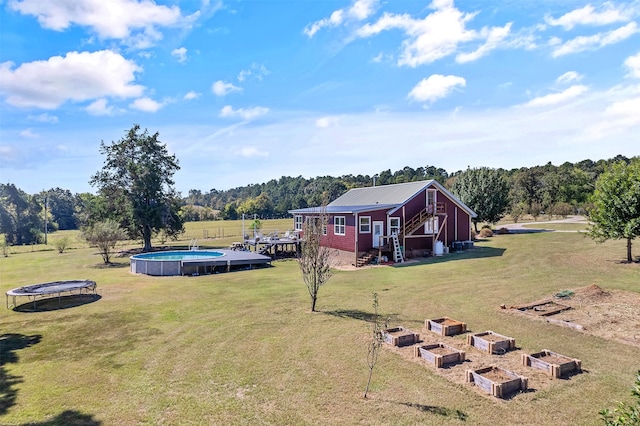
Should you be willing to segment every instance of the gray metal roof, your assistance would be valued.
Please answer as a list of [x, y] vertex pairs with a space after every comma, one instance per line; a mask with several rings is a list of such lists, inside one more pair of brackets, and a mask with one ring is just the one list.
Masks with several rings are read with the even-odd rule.
[[348, 214], [366, 211], [385, 210], [394, 208], [398, 205], [377, 204], [372, 205], [352, 206], [333, 206], [329, 205], [324, 208], [320, 207], [314, 207], [292, 210], [287, 211], [292, 214], [318, 214], [325, 213], [329, 214], [350, 213]]
[[331, 214], [342, 213], [356, 213], [364, 211], [369, 211], [385, 209], [389, 209], [390, 213], [399, 208], [426, 188], [432, 186], [438, 189], [455, 203], [468, 212], [474, 218], [477, 214], [435, 180], [423, 180], [425, 181], [410, 182], [372, 187], [356, 188], [350, 190], [327, 205], [324, 209], [321, 207], [313, 207], [288, 211], [292, 214], [319, 214], [323, 212]]
[[382, 204], [392, 206], [398, 206], [404, 203], [418, 193], [431, 184], [433, 180], [410, 182], [406, 183], [386, 185], [373, 187], [355, 188], [347, 192], [329, 204], [328, 207], [335, 206], [361, 206]]

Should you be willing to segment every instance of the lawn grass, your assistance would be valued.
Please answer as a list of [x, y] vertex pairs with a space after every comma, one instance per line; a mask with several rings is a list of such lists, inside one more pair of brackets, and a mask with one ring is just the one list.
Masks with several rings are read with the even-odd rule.
[[[295, 260], [277, 261], [272, 268], [197, 277], [151, 277], [130, 274], [128, 259], [115, 257], [115, 266], [104, 267], [94, 249], [78, 247], [60, 255], [54, 250], [16, 253], [0, 260], [1, 291], [27, 284], [64, 279], [95, 279], [101, 300], [72, 308], [47, 312], [23, 313], [2, 309], [0, 320], [0, 390], [0, 424], [9, 425], [60, 420], [59, 425], [82, 419], [106, 425], [163, 424], [458, 424], [600, 424], [597, 411], [631, 399], [629, 392], [640, 357], [640, 349], [548, 324], [505, 314], [499, 308], [499, 304], [518, 304], [542, 298], [561, 290], [595, 284], [605, 288], [640, 292], [640, 264], [619, 264], [626, 252], [624, 242], [614, 241], [599, 245], [577, 233], [544, 233], [497, 236], [477, 243], [474, 250], [401, 266], [337, 272], [320, 292], [317, 313], [309, 313], [310, 301]], [[555, 383], [552, 388], [521, 394], [507, 401], [482, 396], [469, 386], [448, 381], [418, 363], [409, 362], [385, 349], [374, 373], [370, 400], [362, 400], [367, 373], [365, 342], [372, 308], [371, 292], [379, 293], [380, 312], [390, 317], [393, 324], [419, 329], [426, 318], [448, 316], [466, 322], [472, 331], [492, 330], [515, 338], [523, 350], [549, 349], [581, 359], [585, 373]], [[225, 246], [235, 238], [225, 231], [225, 238], [198, 239], [201, 246]], [[194, 234], [208, 228], [193, 226]], [[189, 240], [174, 242], [184, 247]]]
[[589, 225], [585, 223], [539, 223], [535, 224], [523, 225], [523, 228], [541, 229], [545, 229], [563, 231], [578, 231], [587, 232]]

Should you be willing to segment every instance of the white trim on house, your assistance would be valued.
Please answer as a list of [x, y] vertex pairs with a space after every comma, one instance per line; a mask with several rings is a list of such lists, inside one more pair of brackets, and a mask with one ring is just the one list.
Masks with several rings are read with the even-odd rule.
[[372, 232], [372, 227], [371, 216], [360, 216], [358, 219], [359, 225], [358, 230], [359, 228], [359, 233], [364, 234], [368, 234]]
[[344, 216], [334, 216], [334, 235], [339, 235], [343, 236], [346, 235], [346, 217]]

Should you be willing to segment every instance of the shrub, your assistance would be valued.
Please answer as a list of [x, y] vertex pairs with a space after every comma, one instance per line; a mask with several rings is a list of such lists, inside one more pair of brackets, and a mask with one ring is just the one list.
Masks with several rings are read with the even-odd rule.
[[491, 225], [487, 224], [485, 224], [480, 228], [483, 229], [490, 229], [491, 231]]
[[490, 228], [486, 228], [484, 227], [480, 230], [479, 235], [480, 237], [484, 238], [493, 236], [493, 232]]
[[62, 254], [69, 247], [70, 241], [68, 237], [64, 235], [64, 237], [57, 239], [54, 244], [59, 253]]
[[640, 369], [636, 374], [636, 380], [631, 392], [632, 395], [638, 399], [634, 404], [626, 404], [622, 402], [619, 403], [617, 408], [613, 410], [605, 409], [601, 410], [599, 413], [606, 426], [619, 426], [636, 425], [640, 424]]
[[477, 237], [478, 233], [474, 230], [472, 228], [471, 233], [471, 240], [475, 240]]
[[505, 227], [502, 227], [497, 230], [497, 233], [501, 235], [508, 234], [510, 233], [510, 231], [509, 229]]

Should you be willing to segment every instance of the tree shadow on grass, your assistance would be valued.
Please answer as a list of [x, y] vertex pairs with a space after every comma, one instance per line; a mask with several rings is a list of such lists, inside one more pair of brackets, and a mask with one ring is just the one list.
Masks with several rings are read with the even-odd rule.
[[391, 402], [413, 408], [421, 412], [439, 415], [445, 417], [451, 417], [459, 420], [463, 422], [467, 420], [468, 415], [464, 412], [460, 410], [447, 408], [448, 407], [433, 406], [415, 403], [407, 402], [403, 402], [389, 401]]
[[9, 333], [0, 335], [0, 415], [6, 414], [9, 408], [14, 405], [17, 397], [17, 392], [16, 385], [22, 382], [21, 377], [9, 375], [4, 367], [5, 363], [18, 363], [18, 357], [15, 351], [29, 347], [40, 342], [42, 337], [38, 335], [27, 336], [20, 334]]
[[[337, 310], [327, 311], [323, 311], [323, 313], [329, 315], [342, 318], [348, 318], [355, 319], [368, 322], [373, 322], [375, 319], [375, 314], [373, 313], [352, 309], [354, 310], [348, 309], [343, 310], [339, 309]], [[378, 316], [382, 319], [389, 317], [395, 317], [399, 314], [390, 314], [384, 316], [380, 315]]]
[[23, 426], [99, 426], [103, 423], [94, 419], [92, 415], [88, 415], [74, 410], [66, 410], [50, 420], [39, 422], [31, 422], [20, 425]]
[[116, 262], [111, 262], [107, 264], [104, 263], [96, 264], [92, 268], [99, 269], [114, 269], [121, 268], [130, 267], [130, 263]]

